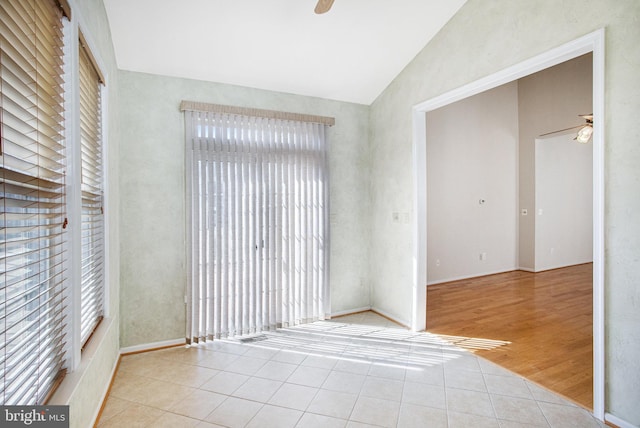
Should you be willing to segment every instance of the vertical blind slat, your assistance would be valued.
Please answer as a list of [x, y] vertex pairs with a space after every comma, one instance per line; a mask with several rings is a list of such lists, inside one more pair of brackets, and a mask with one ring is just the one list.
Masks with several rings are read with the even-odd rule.
[[303, 123], [277, 119], [248, 117], [237, 114], [185, 111], [187, 142], [187, 194], [189, 198], [189, 258], [191, 269], [187, 310], [187, 338], [190, 342], [263, 331], [324, 318], [327, 312], [323, 306], [328, 290], [326, 272], [328, 259], [322, 255], [328, 239], [326, 226], [326, 204], [321, 200], [327, 193], [326, 157], [323, 125]]

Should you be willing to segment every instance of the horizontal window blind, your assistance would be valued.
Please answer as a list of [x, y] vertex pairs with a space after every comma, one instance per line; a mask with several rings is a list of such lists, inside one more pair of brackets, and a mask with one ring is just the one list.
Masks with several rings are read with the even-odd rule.
[[64, 315], [66, 287], [64, 276], [66, 257], [64, 241], [65, 211], [65, 164], [62, 13], [57, 3], [50, 0], [1, 0], [0, 5], [0, 65], [1, 117], [0, 198], [0, 405], [42, 404], [64, 371], [66, 319]]
[[104, 236], [103, 191], [101, 100], [101, 78], [92, 60], [90, 53], [81, 38], [79, 52], [79, 63], [81, 166], [81, 191], [82, 195], [81, 234], [81, 340], [83, 346], [103, 316], [104, 288]]
[[314, 123], [215, 112], [185, 111], [187, 127], [187, 190], [189, 202], [189, 255], [190, 271], [187, 313], [187, 341], [195, 342], [222, 337], [249, 334], [324, 318], [329, 307], [328, 266], [328, 176], [326, 162], [325, 125]]

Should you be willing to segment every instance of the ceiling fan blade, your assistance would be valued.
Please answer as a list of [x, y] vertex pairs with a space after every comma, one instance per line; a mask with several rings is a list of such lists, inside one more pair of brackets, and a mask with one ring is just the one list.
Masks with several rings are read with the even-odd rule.
[[334, 0], [318, 0], [318, 2], [314, 10], [316, 14], [322, 14], [328, 12], [332, 6]]

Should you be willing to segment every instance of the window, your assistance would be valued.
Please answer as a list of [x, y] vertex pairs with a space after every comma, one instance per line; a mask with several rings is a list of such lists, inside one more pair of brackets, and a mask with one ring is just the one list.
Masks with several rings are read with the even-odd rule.
[[3, 0], [0, 4], [0, 61], [1, 119], [0, 194], [2, 201], [0, 220], [0, 294], [0, 379], [0, 399], [2, 404], [13, 405], [42, 403], [64, 371], [67, 318], [65, 314], [67, 283], [65, 277], [66, 175], [63, 72], [63, 18], [58, 4], [51, 0]]
[[[0, 5], [0, 405], [25, 405], [44, 404], [66, 372], [79, 364], [80, 346], [85, 344], [103, 315], [104, 299], [105, 243], [103, 204], [102, 105], [101, 95], [103, 79], [82, 35], [70, 48], [64, 44], [76, 23], [64, 18], [72, 16], [65, 0], [1, 0]], [[68, 66], [71, 61], [78, 62], [78, 75]]]
[[81, 260], [81, 339], [83, 346], [103, 316], [104, 284], [104, 233], [102, 152], [101, 105], [101, 85], [103, 80], [81, 33], [79, 48], [80, 131], [81, 153]]
[[189, 256], [190, 270], [187, 310], [187, 342], [196, 342], [222, 337], [247, 334], [323, 319], [329, 311], [328, 262], [328, 179], [326, 164], [325, 124], [316, 122], [331, 118], [281, 118], [282, 113], [251, 110], [234, 114], [233, 109], [212, 107], [212, 111], [191, 110], [183, 102], [187, 127], [187, 175]]

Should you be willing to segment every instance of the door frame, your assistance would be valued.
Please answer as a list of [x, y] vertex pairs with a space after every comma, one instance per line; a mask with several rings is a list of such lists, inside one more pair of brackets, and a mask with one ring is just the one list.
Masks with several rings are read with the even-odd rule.
[[413, 294], [411, 328], [416, 331], [426, 330], [427, 285], [427, 182], [426, 147], [427, 143], [426, 124], [426, 113], [485, 91], [516, 80], [577, 57], [591, 52], [593, 56], [593, 112], [594, 116], [593, 151], [593, 362], [593, 390], [594, 416], [603, 421], [605, 416], [605, 379], [604, 268], [604, 144], [605, 126], [604, 115], [605, 93], [605, 29], [600, 29], [517, 64], [433, 98], [414, 105], [412, 110], [413, 124], [414, 205], [416, 214], [413, 220]]

